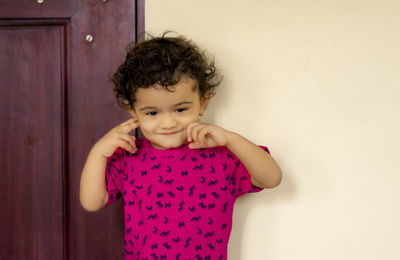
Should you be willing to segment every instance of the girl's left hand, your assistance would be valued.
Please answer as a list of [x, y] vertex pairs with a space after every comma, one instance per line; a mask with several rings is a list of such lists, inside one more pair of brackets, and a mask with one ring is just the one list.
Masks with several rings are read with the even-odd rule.
[[210, 148], [219, 146], [223, 146], [227, 145], [228, 139], [230, 132], [216, 125], [199, 122], [195, 122], [190, 124], [187, 128], [187, 136], [189, 144], [189, 148], [193, 149], [206, 148]]

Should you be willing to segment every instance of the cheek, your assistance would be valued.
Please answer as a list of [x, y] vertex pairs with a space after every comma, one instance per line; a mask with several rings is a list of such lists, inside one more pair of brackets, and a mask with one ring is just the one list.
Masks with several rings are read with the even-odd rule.
[[154, 122], [152, 122], [148, 120], [139, 120], [139, 126], [143, 133], [144, 132], [148, 132], [153, 130], [154, 128]]
[[185, 128], [190, 124], [194, 122], [198, 122], [199, 120], [199, 116], [197, 114], [193, 114], [191, 115], [186, 117], [181, 121], [182, 125], [184, 125]]

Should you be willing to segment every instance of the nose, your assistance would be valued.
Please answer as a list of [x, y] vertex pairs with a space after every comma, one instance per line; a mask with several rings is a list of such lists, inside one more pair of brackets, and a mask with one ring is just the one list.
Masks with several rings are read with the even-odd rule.
[[175, 117], [169, 114], [166, 114], [162, 116], [161, 121], [160, 127], [164, 129], [171, 129], [177, 126], [177, 122], [175, 118]]

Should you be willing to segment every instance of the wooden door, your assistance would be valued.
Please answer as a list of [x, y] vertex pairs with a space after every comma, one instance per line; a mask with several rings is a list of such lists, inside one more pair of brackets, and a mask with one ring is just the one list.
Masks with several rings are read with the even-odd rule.
[[123, 231], [121, 202], [97, 213], [86, 213], [79, 204], [79, 181], [81, 171], [90, 147], [107, 131], [129, 116], [116, 105], [110, 79], [117, 66], [124, 59], [126, 43], [137, 40], [137, 35], [142, 35], [144, 27], [144, 1], [140, 0], [1, 0], [0, 5], [0, 141], [0, 259], [123, 259]]

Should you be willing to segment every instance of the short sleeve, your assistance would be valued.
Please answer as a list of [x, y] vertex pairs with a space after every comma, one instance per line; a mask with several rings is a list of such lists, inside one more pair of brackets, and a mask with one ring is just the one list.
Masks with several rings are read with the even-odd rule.
[[[236, 192], [236, 197], [239, 197], [247, 193], [250, 193], [262, 191], [263, 189], [252, 184], [251, 179], [251, 177], [249, 173], [243, 164], [239, 161], [236, 165], [236, 171], [234, 175], [235, 180], [234, 181], [236, 188], [237, 194]], [[268, 148], [263, 146], [259, 146], [261, 148], [268, 153], [270, 153]]]
[[120, 148], [115, 150], [114, 154], [107, 159], [105, 178], [106, 178], [106, 187], [108, 194], [108, 201], [107, 205], [108, 205], [116, 201], [121, 197], [123, 186], [123, 176], [122, 161], [124, 157], [124, 151]]

